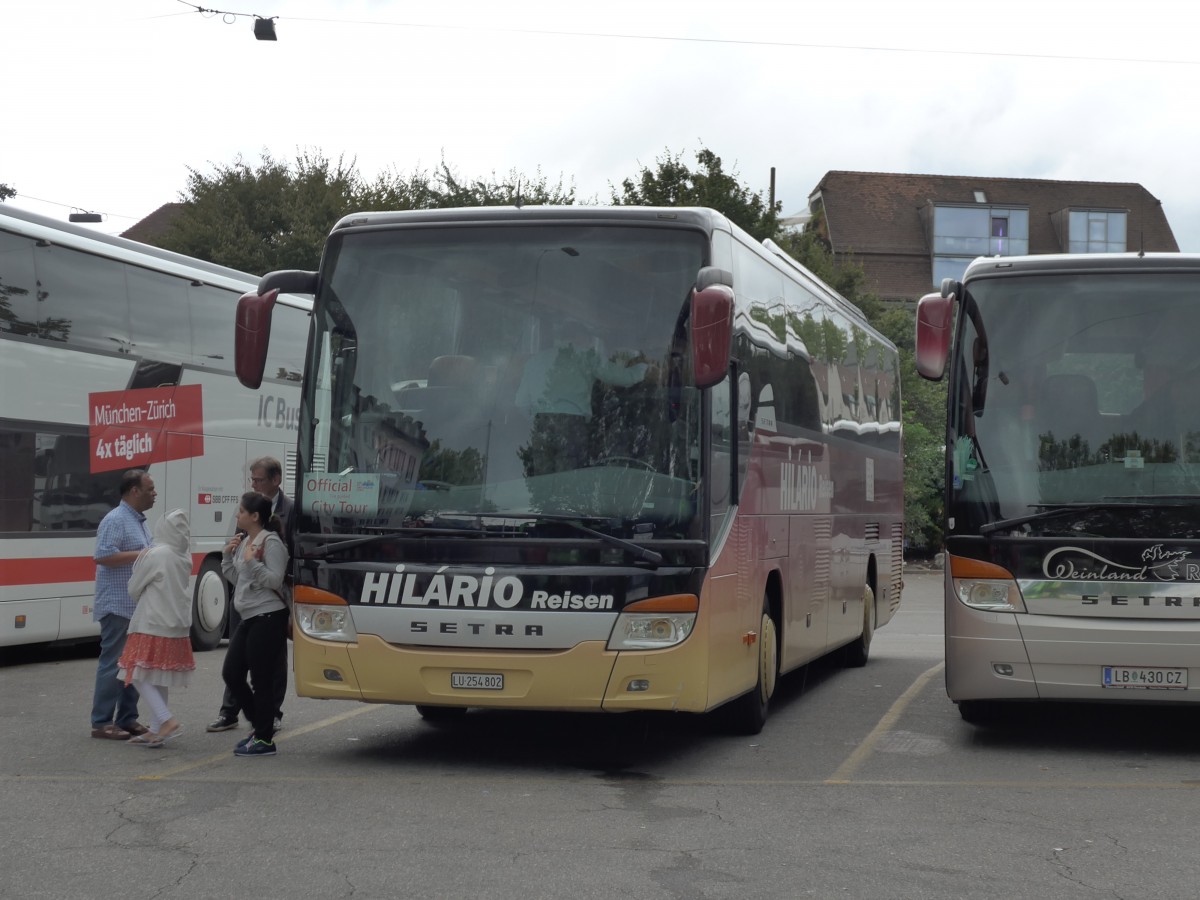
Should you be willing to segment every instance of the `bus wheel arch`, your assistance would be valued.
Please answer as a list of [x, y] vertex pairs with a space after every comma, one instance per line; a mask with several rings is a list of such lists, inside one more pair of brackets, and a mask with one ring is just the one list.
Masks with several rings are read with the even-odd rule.
[[215, 649], [224, 635], [230, 608], [230, 597], [229, 586], [221, 571], [220, 556], [211, 555], [205, 558], [195, 579], [192, 602], [192, 623], [189, 635], [193, 649], [199, 651]]
[[871, 644], [878, 620], [877, 599], [877, 574], [875, 557], [871, 556], [863, 588], [863, 620], [861, 634], [844, 648], [844, 664], [849, 667], [863, 667], [868, 662]]

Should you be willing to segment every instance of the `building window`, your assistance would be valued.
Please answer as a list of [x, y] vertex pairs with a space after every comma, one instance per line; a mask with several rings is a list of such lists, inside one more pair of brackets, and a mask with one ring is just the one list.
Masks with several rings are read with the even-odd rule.
[[1068, 251], [1074, 253], [1124, 252], [1127, 248], [1126, 238], [1127, 230], [1127, 212], [1099, 210], [1070, 210], [1069, 217]]
[[971, 260], [981, 256], [1001, 256], [1022, 255], [1028, 253], [1029, 209], [980, 206], [935, 206], [934, 213], [933, 258], [932, 272], [934, 286], [939, 286], [944, 277], [960, 278]]
[[1007, 247], [1006, 242], [1010, 237], [1008, 216], [993, 215], [991, 219], [991, 234], [990, 251], [991, 255], [1011, 255], [1006, 253]]

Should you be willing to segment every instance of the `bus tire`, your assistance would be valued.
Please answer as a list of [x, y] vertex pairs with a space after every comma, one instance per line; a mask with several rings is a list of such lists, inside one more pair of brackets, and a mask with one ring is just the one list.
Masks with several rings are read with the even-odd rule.
[[876, 608], [874, 591], [870, 584], [865, 584], [863, 590], [863, 600], [864, 608], [862, 632], [858, 638], [844, 648], [844, 664], [849, 667], [863, 667], [868, 662], [870, 649], [876, 622]]
[[725, 708], [725, 721], [730, 732], [741, 735], [754, 735], [761, 732], [769, 715], [769, 703], [776, 686], [779, 668], [777, 626], [771, 615], [768, 599], [764, 597], [758, 640], [757, 680], [754, 689], [730, 702]]
[[423, 720], [432, 724], [445, 723], [461, 719], [467, 711], [467, 707], [454, 707], [430, 705], [416, 705], [416, 710]]
[[191, 644], [195, 651], [211, 650], [217, 647], [224, 635], [230, 607], [228, 585], [222, 573], [219, 560], [214, 558], [204, 559], [195, 581], [192, 606], [192, 625], [190, 631]]
[[1006, 707], [1001, 703], [995, 701], [979, 700], [964, 700], [957, 702], [959, 714], [964, 722], [979, 727], [985, 727], [1003, 724]]

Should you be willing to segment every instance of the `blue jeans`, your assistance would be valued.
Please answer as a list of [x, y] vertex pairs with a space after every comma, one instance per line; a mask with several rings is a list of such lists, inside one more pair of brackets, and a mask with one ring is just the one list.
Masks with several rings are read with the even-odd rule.
[[125, 646], [129, 619], [115, 614], [109, 614], [101, 617], [101, 648], [97, 666], [91, 722], [94, 729], [114, 723], [120, 728], [137, 722], [139, 693], [132, 684], [127, 686], [117, 678], [118, 662]]

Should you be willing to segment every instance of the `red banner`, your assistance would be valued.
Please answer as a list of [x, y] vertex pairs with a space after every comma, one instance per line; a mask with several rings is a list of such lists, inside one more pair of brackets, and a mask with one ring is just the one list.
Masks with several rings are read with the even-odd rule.
[[94, 393], [89, 394], [89, 438], [92, 473], [145, 467], [152, 463], [202, 456], [204, 451], [202, 390], [200, 385], [180, 386]]

